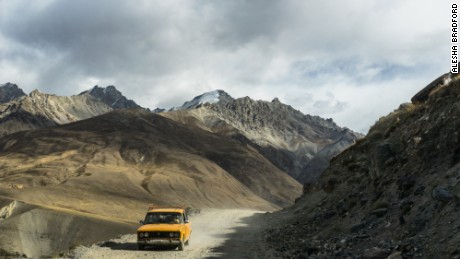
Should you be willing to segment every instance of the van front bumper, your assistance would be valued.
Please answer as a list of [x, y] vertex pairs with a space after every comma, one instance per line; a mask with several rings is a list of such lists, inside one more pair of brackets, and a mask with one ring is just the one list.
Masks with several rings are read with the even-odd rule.
[[153, 239], [138, 239], [137, 244], [149, 245], [168, 246], [176, 246], [180, 244], [180, 239], [170, 238], [158, 239], [160, 238], [157, 238]]

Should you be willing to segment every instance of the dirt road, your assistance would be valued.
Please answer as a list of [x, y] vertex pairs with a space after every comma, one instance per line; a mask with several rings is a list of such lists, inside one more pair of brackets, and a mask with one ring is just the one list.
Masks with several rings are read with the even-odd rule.
[[137, 250], [136, 239], [136, 234], [122, 236], [117, 239], [111, 240], [99, 245], [94, 245], [90, 247], [77, 247], [69, 257], [81, 259], [94, 258], [166, 258], [263, 258], [273, 258], [272, 253], [264, 247], [264, 243], [261, 241], [263, 236], [261, 233], [263, 226], [260, 221], [261, 212], [249, 210], [206, 210], [192, 217], [192, 235], [190, 241], [190, 245], [185, 247], [185, 251], [157, 250], [147, 250], [141, 251]]

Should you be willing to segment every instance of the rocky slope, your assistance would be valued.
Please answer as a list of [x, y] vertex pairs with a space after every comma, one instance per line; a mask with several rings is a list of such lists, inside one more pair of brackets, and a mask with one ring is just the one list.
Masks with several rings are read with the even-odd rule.
[[66, 97], [42, 93], [37, 90], [35, 90], [28, 95], [16, 98], [6, 103], [0, 104], [0, 136], [23, 130], [35, 129], [62, 124], [64, 124], [92, 117], [109, 112], [113, 109], [98, 99], [88, 94]]
[[267, 241], [285, 258], [460, 258], [460, 250], [458, 246], [460, 242], [460, 221], [458, 215], [460, 208], [460, 138], [458, 130], [460, 126], [460, 79], [447, 73], [442, 80], [436, 80], [415, 96], [412, 103], [403, 104], [397, 110], [382, 118], [371, 128], [367, 136], [333, 159], [330, 166], [324, 173], [316, 184], [305, 185], [304, 194], [293, 207], [281, 213], [269, 215], [271, 219], [277, 222], [266, 234]]
[[215, 133], [233, 138], [250, 145], [257, 149], [275, 165], [301, 182], [314, 182], [329, 163], [329, 159], [334, 156], [363, 136], [348, 129], [339, 127], [330, 119], [325, 120], [317, 116], [305, 115], [289, 106], [282, 103], [276, 98], [272, 102], [262, 101], [255, 101], [248, 97], [234, 99], [222, 90], [202, 94], [180, 107], [175, 108], [171, 111], [159, 113], [162, 115], [187, 125], [193, 125]]
[[114, 109], [135, 108], [141, 108], [132, 100], [127, 99], [122, 93], [115, 88], [115, 86], [111, 85], [104, 88], [96, 85], [91, 90], [85, 91], [79, 94], [82, 95], [89, 94], [101, 100], [108, 105]]
[[[271, 210], [291, 204], [301, 193], [301, 185], [272, 164], [256, 150], [237, 141], [204, 131], [198, 128], [183, 125], [141, 109], [125, 109], [69, 124], [41, 129], [14, 133], [0, 138], [0, 197], [10, 200], [3, 205], [6, 211], [11, 211], [10, 204], [14, 200], [62, 213], [60, 221], [70, 222], [76, 214], [85, 218], [90, 215], [106, 222], [137, 222], [144, 214], [148, 203], [177, 205], [182, 204], [198, 208], [244, 208]], [[25, 217], [19, 209], [0, 221], [0, 248], [11, 254], [16, 252], [30, 256], [48, 255], [58, 253], [68, 247], [53, 247], [31, 252], [23, 246], [25, 237], [12, 230], [20, 228], [27, 229], [26, 221], [21, 221]], [[37, 227], [35, 238], [53, 233], [53, 238], [59, 238], [60, 232], [53, 227], [60, 224], [47, 224]], [[66, 244], [86, 241], [83, 236], [74, 236]], [[127, 229], [120, 226], [120, 233]], [[17, 233], [12, 236], [4, 236], [12, 233]], [[28, 238], [29, 244], [33, 238]]]
[[22, 91], [24, 90], [20, 89], [17, 85], [9, 83], [7, 83], [2, 85], [0, 85], [0, 103], [5, 103], [10, 101], [18, 97], [25, 96], [26, 94]]

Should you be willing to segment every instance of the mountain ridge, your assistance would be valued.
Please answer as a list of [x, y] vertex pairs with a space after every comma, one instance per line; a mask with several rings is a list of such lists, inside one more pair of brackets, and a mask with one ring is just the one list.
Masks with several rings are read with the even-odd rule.
[[36, 129], [73, 122], [89, 118], [106, 113], [114, 109], [133, 108], [141, 107], [133, 101], [126, 98], [113, 86], [109, 86], [105, 88], [95, 86], [91, 90], [85, 91], [77, 95], [67, 96], [58, 96], [54, 94], [43, 93], [36, 89], [31, 92], [27, 95], [15, 84], [8, 83], [0, 86], [0, 97], [7, 96], [2, 104], [0, 100], [0, 135], [6, 135], [14, 132], [26, 130]]
[[89, 95], [83, 95], [67, 97], [58, 96], [51, 94], [44, 94], [37, 90], [33, 90], [29, 95], [22, 96], [6, 103], [0, 104], [0, 133], [3, 135], [10, 134], [14, 132], [64, 124], [88, 118], [105, 113], [113, 109], [94, 97]]
[[[324, 119], [318, 116], [306, 115], [288, 105], [281, 103], [279, 99], [275, 98], [271, 101], [254, 100], [247, 96], [235, 99], [223, 90], [215, 90], [198, 95], [190, 101], [186, 101], [182, 106], [173, 108], [168, 111], [159, 112], [159, 114], [180, 121], [184, 124], [190, 122], [190, 126], [195, 126], [221, 135], [239, 140], [256, 148], [276, 166], [301, 182], [314, 182], [328, 165], [330, 159], [363, 136], [346, 128], [341, 128], [331, 119]], [[133, 101], [128, 99], [112, 85], [105, 87], [95, 86], [91, 89], [69, 97], [42, 93], [38, 90], [34, 90], [28, 95], [21, 95], [22, 90], [15, 85], [10, 84], [0, 89], [17, 89], [20, 96], [0, 105], [0, 134], [5, 135], [18, 131], [34, 129], [69, 123], [103, 114], [115, 109], [136, 108], [141, 107]], [[182, 116], [189, 119], [178, 119]]]
[[[221, 90], [206, 93], [196, 97], [179, 108], [168, 111], [160, 112], [159, 114], [185, 124], [196, 126], [212, 132], [234, 138], [251, 144], [270, 159], [276, 166], [285, 171], [295, 178], [303, 182], [314, 182], [328, 164], [328, 159], [339, 153], [346, 147], [352, 144], [363, 136], [348, 129], [337, 126], [332, 119], [323, 119], [318, 116], [306, 115], [288, 105], [281, 103], [277, 97], [270, 102], [260, 100], [256, 101], [248, 97], [234, 99], [228, 94]], [[323, 152], [325, 159], [317, 159], [312, 164], [308, 163], [328, 145], [329, 152]], [[204, 103], [203, 99], [212, 101]], [[220, 95], [224, 97], [219, 99]]]

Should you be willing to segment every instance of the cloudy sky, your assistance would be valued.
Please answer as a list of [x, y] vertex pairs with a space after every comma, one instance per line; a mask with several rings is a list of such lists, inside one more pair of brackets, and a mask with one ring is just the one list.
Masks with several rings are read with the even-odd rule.
[[272, 0], [167, 0], [150, 1], [78, 0], [0, 0], [0, 83], [13, 82], [29, 93], [34, 89], [59, 95], [73, 95], [97, 85], [101, 86], [114, 85], [127, 97], [148, 108], [172, 108], [204, 92], [221, 88], [236, 98], [246, 96], [269, 101], [275, 97], [303, 112], [333, 119], [340, 125], [365, 133], [376, 120], [409, 100], [421, 88], [450, 69], [450, 2], [423, 0], [332, 0], [328, 1], [310, 0], [286, 1]]

